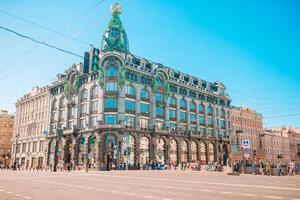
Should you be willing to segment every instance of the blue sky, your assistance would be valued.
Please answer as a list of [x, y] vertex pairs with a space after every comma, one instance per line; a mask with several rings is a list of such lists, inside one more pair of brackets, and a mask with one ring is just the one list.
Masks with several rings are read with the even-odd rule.
[[[124, 5], [121, 17], [127, 32], [131, 52], [135, 54], [209, 81], [219, 80], [225, 84], [229, 94], [233, 100], [232, 104], [238, 106], [248, 106], [263, 114], [266, 127], [289, 125], [300, 127], [300, 3], [296, 0], [245, 1], [241, 0], [225, 1], [189, 1], [153, 0], [149, 1], [135, 0], [119, 0], [120, 5]], [[100, 0], [91, 0], [82, 1], [68, 0], [43, 1], [0, 1], [0, 9], [71, 36], [87, 43], [78, 42], [11, 17], [0, 12], [0, 25], [14, 30], [81, 55], [90, 48], [88, 43], [100, 48], [102, 35], [110, 17], [110, 5], [116, 1], [107, 0], [95, 7]], [[29, 91], [36, 85], [41, 86], [51, 83], [55, 78], [56, 74], [62, 72], [73, 63], [80, 62], [80, 58], [59, 52], [50, 48], [36, 44], [7, 32], [0, 30], [0, 108], [14, 113], [14, 103], [18, 97]]]

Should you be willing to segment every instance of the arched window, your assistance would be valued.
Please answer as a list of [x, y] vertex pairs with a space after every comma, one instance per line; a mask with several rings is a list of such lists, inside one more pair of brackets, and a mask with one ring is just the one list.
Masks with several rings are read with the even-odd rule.
[[181, 99], [180, 102], [180, 109], [186, 110], [186, 101], [183, 99]]
[[178, 161], [177, 157], [178, 147], [177, 141], [175, 139], [171, 139], [170, 144], [170, 162], [171, 164], [176, 166]]
[[187, 162], [188, 150], [188, 145], [186, 141], [181, 141], [181, 160], [183, 163]]
[[162, 78], [160, 77], [159, 76], [156, 80], [157, 82], [157, 86], [159, 89], [163, 89], [164, 87], [164, 83]]
[[126, 87], [126, 95], [130, 97], [135, 97], [135, 90], [132, 86], [128, 85]]
[[196, 111], [196, 107], [194, 102], [190, 102], [190, 111], [195, 112]]
[[107, 74], [106, 72], [107, 76], [107, 77], [112, 78], [119, 76], [118, 75], [118, 70], [116, 66], [112, 65], [111, 66], [107, 68]]
[[63, 96], [60, 100], [59, 105], [60, 108], [64, 108], [65, 106], [65, 98]]
[[140, 163], [144, 165], [148, 162], [149, 162], [150, 151], [149, 148], [149, 139], [146, 137], [141, 137], [140, 140]]
[[205, 112], [203, 104], [200, 104], [199, 107], [199, 113], [200, 113], [204, 114], [204, 110]]
[[157, 162], [160, 164], [164, 164], [165, 162], [165, 141], [161, 138], [157, 138], [156, 143], [156, 153], [155, 157]]
[[52, 111], [56, 111], [57, 109], [57, 100], [55, 100], [57, 99], [53, 100], [52, 105]]
[[149, 95], [146, 89], [142, 89], [140, 93], [140, 99], [143, 100], [149, 100]]
[[196, 162], [198, 159], [198, 154], [197, 143], [194, 141], [192, 141], [191, 144], [191, 160], [192, 162]]
[[213, 115], [213, 110], [211, 106], [208, 106], [207, 109], [207, 114], [209, 115]]

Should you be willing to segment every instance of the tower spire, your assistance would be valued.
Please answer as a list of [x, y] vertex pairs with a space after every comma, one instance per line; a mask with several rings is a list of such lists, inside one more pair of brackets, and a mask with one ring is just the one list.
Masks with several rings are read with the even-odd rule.
[[121, 7], [119, 3], [116, 3], [111, 6], [111, 9], [112, 17], [107, 27], [103, 36], [101, 48], [101, 51], [112, 51], [129, 52], [129, 47], [127, 35], [121, 21], [120, 17], [121, 11]]

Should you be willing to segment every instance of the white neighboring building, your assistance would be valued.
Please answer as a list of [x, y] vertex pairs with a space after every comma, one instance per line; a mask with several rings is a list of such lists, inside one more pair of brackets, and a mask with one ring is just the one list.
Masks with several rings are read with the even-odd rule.
[[13, 137], [12, 148], [12, 164], [23, 168], [24, 169], [38, 169], [44, 167], [46, 164], [46, 158], [47, 152], [45, 144], [45, 137], [49, 130], [49, 86], [41, 87], [34, 87], [33, 90], [16, 101], [16, 111], [14, 131]]

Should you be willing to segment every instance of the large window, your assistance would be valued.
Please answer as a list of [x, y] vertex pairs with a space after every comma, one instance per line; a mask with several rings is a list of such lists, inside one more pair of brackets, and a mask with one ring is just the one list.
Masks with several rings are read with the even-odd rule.
[[204, 105], [200, 104], [199, 107], [199, 113], [204, 113]]
[[125, 103], [125, 110], [128, 111], [135, 111], [135, 102], [133, 101], [126, 100]]
[[90, 120], [90, 125], [93, 127], [97, 125], [97, 117], [95, 116], [96, 117], [91, 117]]
[[128, 95], [132, 97], [135, 97], [135, 90], [132, 86], [128, 85], [127, 87], [126, 85], [126, 95]]
[[158, 117], [162, 117], [160, 118], [164, 117], [164, 109], [161, 107], [157, 106], [156, 109], [156, 116]]
[[184, 112], [180, 112], [180, 121], [185, 122], [186, 122], [186, 113]]
[[163, 95], [161, 93], [157, 93], [156, 96], [156, 102], [163, 102]]
[[149, 96], [148, 92], [144, 89], [142, 89], [140, 93], [140, 99], [143, 100], [149, 100]]
[[125, 121], [124, 119], [125, 126], [132, 127], [134, 127], [135, 123], [135, 118], [134, 117], [125, 115]]
[[85, 116], [87, 113], [87, 104], [83, 104], [81, 105], [80, 106], [80, 112], [81, 116]]
[[190, 111], [195, 112], [196, 111], [196, 107], [194, 102], [190, 102]]
[[149, 105], [148, 104], [140, 103], [140, 112], [144, 114], [149, 114]]
[[170, 97], [169, 100], [169, 106], [172, 107], [176, 107], [176, 99], [174, 97]]
[[117, 91], [117, 83], [115, 82], [107, 82], [106, 85], [106, 91], [109, 92], [113, 92]]
[[104, 120], [105, 124], [111, 124], [109, 125], [116, 124], [117, 124], [117, 115], [105, 115], [105, 116]]
[[221, 128], [223, 128], [224, 130], [225, 126], [225, 120], [221, 120], [220, 123]]
[[176, 120], [176, 111], [171, 109], [169, 111], [169, 119], [172, 120]]
[[96, 86], [92, 89], [91, 94], [91, 98], [93, 99], [98, 97], [99, 92], [99, 88], [100, 87]]
[[149, 120], [150, 119], [141, 118], [140, 121], [140, 127], [146, 129], [148, 128]]
[[205, 120], [204, 116], [200, 115], [199, 116], [199, 124], [203, 126], [205, 125]]
[[118, 69], [113, 65], [112, 65], [108, 68], [107, 69], [107, 77], [111, 78], [119, 76], [118, 75]]
[[82, 100], [80, 101], [86, 101], [87, 99], [87, 90], [83, 90], [81, 93], [80, 99]]
[[157, 80], [157, 87], [161, 89], [163, 89], [164, 86], [163, 81], [160, 77], [158, 78], [157, 78], [156, 82]]
[[93, 101], [91, 104], [91, 114], [96, 114], [97, 113], [98, 105], [98, 101]]
[[209, 115], [213, 115], [213, 110], [211, 106], [208, 106], [207, 109], [207, 114]]
[[213, 126], [213, 118], [207, 118], [208, 127], [209, 126]]
[[194, 114], [190, 114], [190, 122], [193, 124], [197, 123], [196, 122], [196, 115]]
[[180, 102], [180, 109], [186, 110], [186, 101], [183, 99], [181, 99]]
[[117, 107], [117, 100], [113, 98], [111, 99], [106, 99], [105, 102], [105, 108], [110, 109], [116, 109]]

